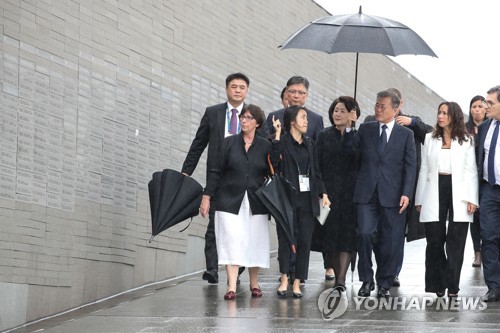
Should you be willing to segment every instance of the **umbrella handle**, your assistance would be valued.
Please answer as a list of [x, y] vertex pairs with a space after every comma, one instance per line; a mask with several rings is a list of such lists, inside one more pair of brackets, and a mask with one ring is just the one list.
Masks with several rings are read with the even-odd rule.
[[295, 253], [296, 253], [296, 249], [295, 244], [292, 244], [291, 248], [292, 246], [292, 252]]

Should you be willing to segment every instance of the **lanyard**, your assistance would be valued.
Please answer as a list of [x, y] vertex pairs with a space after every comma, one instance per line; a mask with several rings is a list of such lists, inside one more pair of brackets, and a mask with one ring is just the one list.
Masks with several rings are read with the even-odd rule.
[[[285, 146], [296, 165], [298, 170], [298, 174], [301, 175], [300, 167], [295, 157], [295, 155], [299, 155], [297, 154], [292, 154], [287, 144]], [[308, 176], [310, 171], [310, 167], [309, 160], [308, 160], [308, 164], [307, 171], [304, 175]], [[307, 153], [308, 151], [308, 157], [309, 159], [309, 152], [307, 147], [304, 141], [304, 148], [305, 146]], [[294, 144], [292, 140], [291, 142], [292, 146]], [[295, 152], [297, 150], [295, 146], [294, 148]]]

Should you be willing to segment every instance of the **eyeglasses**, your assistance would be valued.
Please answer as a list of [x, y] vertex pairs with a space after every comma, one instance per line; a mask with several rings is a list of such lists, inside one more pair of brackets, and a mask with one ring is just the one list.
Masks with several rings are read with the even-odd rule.
[[496, 104], [491, 101], [482, 101], [482, 103], [483, 107], [488, 108], [490, 108], [494, 106]]
[[387, 108], [387, 106], [378, 104], [375, 104], [374, 108], [375, 110], [380, 109], [382, 112], [386, 110]]
[[239, 117], [240, 121], [251, 121], [255, 119], [254, 117], [250, 115], [246, 116], [243, 116], [243, 115]]
[[306, 91], [296, 90], [287, 90], [287, 94], [288, 93], [292, 95], [298, 94], [302, 96], [307, 94], [307, 92]]

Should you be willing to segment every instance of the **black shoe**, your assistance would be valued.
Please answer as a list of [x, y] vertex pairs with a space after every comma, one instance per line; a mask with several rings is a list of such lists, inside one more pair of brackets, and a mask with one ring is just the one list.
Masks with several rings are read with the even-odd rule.
[[344, 292], [346, 291], [346, 287], [345, 285], [341, 283], [337, 283], [337, 285], [336, 283], [332, 289], [337, 290], [340, 292]]
[[362, 286], [361, 287], [358, 292], [358, 296], [365, 297], [369, 297], [372, 290], [373, 291], [375, 287], [374, 281], [373, 280], [368, 282], [363, 282]]
[[287, 290], [285, 289], [286, 290], [281, 290], [277, 289], [277, 295], [280, 297], [286, 297], [287, 295]]
[[293, 292], [293, 297], [296, 298], [301, 298], [303, 297], [303, 293], [301, 292]]
[[390, 297], [390, 293], [389, 290], [388, 290], [384, 288], [379, 288], [377, 293], [377, 297], [380, 298], [386, 298]]
[[399, 276], [395, 276], [392, 286], [395, 287], [400, 287], [400, 281], [398, 277]]
[[493, 302], [500, 301], [500, 290], [493, 289], [489, 289], [487, 293], [482, 297], [481, 298], [482, 301], [487, 302]]
[[209, 282], [207, 283], [216, 284], [218, 283], [218, 274], [217, 270], [211, 269], [213, 270], [208, 270], [203, 273], [202, 278], [203, 280], [207, 280]]
[[327, 281], [331, 281], [335, 279], [335, 275], [329, 275], [325, 274], [325, 280]]

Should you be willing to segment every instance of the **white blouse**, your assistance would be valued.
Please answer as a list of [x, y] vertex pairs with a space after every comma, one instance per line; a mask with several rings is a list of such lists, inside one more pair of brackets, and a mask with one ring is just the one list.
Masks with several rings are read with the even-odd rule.
[[451, 174], [452, 172], [451, 159], [451, 149], [442, 148], [439, 150], [438, 157], [438, 173], [443, 174]]

